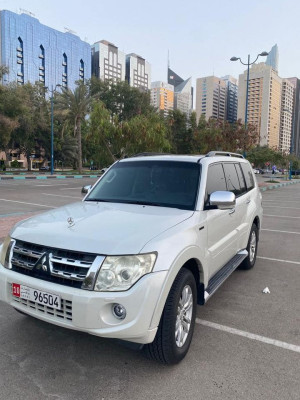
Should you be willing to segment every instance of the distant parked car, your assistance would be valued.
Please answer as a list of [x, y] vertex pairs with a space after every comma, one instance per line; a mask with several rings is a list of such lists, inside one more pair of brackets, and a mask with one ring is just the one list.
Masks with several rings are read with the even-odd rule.
[[255, 174], [260, 174], [260, 170], [256, 168], [253, 168], [254, 175]]
[[50, 169], [50, 167], [48, 166], [42, 166], [38, 169], [41, 171], [49, 171]]

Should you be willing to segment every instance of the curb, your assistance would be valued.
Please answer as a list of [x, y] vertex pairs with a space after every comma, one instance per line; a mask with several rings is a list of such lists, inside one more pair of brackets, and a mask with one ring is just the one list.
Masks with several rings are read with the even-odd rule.
[[261, 192], [268, 190], [270, 190], [286, 186], [294, 184], [300, 183], [300, 180], [296, 181], [285, 182], [281, 183], [268, 186], [260, 187], [259, 186]]
[[0, 175], [0, 180], [23, 180], [27, 179], [30, 180], [34, 180], [39, 179], [37, 180], [52, 179], [68, 179], [70, 178], [74, 179], [91, 178], [97, 178], [101, 176], [102, 175], [57, 175], [53, 176], [49, 175], [51, 176], [13, 176], [1, 177]]

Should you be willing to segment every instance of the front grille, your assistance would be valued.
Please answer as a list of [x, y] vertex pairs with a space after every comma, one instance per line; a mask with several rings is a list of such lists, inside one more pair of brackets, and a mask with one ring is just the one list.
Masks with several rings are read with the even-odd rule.
[[32, 309], [40, 313], [46, 314], [51, 316], [57, 319], [72, 321], [72, 301], [61, 299], [61, 310], [58, 310], [54, 308], [36, 303], [36, 302], [12, 296], [13, 301], [26, 307], [29, 309]]
[[63, 285], [77, 288], [81, 288], [84, 281], [87, 277], [90, 269], [96, 257], [96, 254], [81, 253], [73, 251], [53, 248], [17, 240], [13, 248], [13, 252], [11, 260], [12, 270], [22, 274], [43, 280]]

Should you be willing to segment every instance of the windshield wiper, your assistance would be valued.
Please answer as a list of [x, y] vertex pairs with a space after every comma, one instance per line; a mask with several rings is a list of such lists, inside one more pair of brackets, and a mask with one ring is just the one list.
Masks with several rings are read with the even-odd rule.
[[86, 201], [101, 202], [113, 202], [110, 200], [103, 199], [93, 198], [88, 198], [84, 200]]
[[132, 204], [142, 205], [153, 206], [160, 206], [158, 207], [164, 206], [160, 203], [150, 202], [145, 201], [131, 200], [133, 201], [129, 200], [128, 201], [124, 201], [125, 203]]

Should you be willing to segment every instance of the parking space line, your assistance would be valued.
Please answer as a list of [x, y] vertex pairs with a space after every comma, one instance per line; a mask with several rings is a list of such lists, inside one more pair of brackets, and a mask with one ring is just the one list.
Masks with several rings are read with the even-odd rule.
[[[295, 203], [299, 203], [299, 200], [293, 200], [295, 201], [288, 200], [284, 200], [284, 203], [291, 203], [289, 202]], [[276, 202], [279, 200], [264, 200], [263, 198], [263, 202]]]
[[280, 233], [296, 234], [300, 235], [300, 232], [284, 231], [279, 230], [265, 229], [261, 229], [261, 231], [277, 232]]
[[69, 184], [65, 183], [58, 183], [56, 184], [38, 184], [34, 186], [39, 187], [46, 187], [61, 186], [66, 186]]
[[77, 197], [65, 195], [58, 195], [54, 194], [42, 193], [42, 195], [50, 196], [59, 197], [67, 198], [78, 199], [82, 200], [83, 197]]
[[279, 262], [289, 263], [293, 264], [300, 265], [300, 262], [285, 260], [273, 258], [265, 257], [261, 256], [257, 256], [258, 259], [262, 259], [267, 260]]
[[286, 207], [278, 206], [264, 205], [263, 208], [274, 208], [289, 209], [293, 209], [300, 210], [300, 208], [292, 207]]
[[271, 217], [282, 218], [293, 219], [297, 218], [295, 219], [300, 219], [300, 217], [285, 216], [273, 215], [263, 214], [263, 217]]
[[59, 189], [62, 190], [75, 190], [76, 189], [77, 190], [82, 188], [82, 186], [76, 186], [78, 187], [74, 187]]
[[43, 207], [50, 208], [52, 209], [57, 208], [57, 207], [45, 205], [34, 203], [25, 202], [12, 200], [4, 199], [0, 199], [0, 201], [4, 201], [9, 202], [17, 203], [29, 205], [33, 205]]
[[222, 325], [212, 322], [196, 318], [196, 323], [200, 325], [206, 326], [211, 328], [219, 330], [236, 335], [244, 337], [249, 339], [258, 341], [278, 347], [295, 352], [300, 353], [300, 346], [295, 345], [284, 342], [270, 338], [240, 330], [223, 325]]

